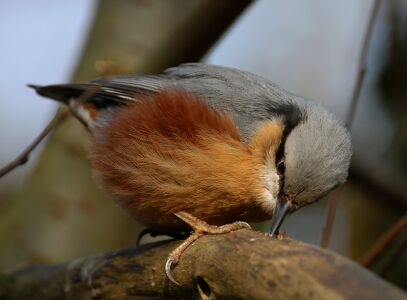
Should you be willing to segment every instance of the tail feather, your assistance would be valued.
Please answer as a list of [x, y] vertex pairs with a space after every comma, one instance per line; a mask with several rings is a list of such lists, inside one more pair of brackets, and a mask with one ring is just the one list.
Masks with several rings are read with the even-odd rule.
[[107, 83], [103, 84], [90, 82], [81, 84], [76, 83], [68, 84], [59, 84], [43, 86], [32, 84], [28, 84], [28, 87], [32, 88], [40, 95], [63, 103], [69, 106], [71, 112], [75, 116], [90, 129], [91, 129], [97, 120], [100, 111], [105, 109], [112, 108], [127, 104], [135, 101], [135, 95], [137, 90], [135, 91], [130, 87], [124, 87], [120, 86], [110, 87]]
[[107, 102], [99, 96], [94, 95], [90, 95], [89, 99], [84, 99], [84, 101], [77, 101], [86, 91], [88, 89], [95, 85], [89, 84], [62, 84], [43, 86], [29, 84], [28, 86], [34, 89], [39, 95], [50, 98], [68, 105], [71, 112], [78, 119], [91, 131], [95, 124], [99, 112], [97, 104]]
[[28, 84], [28, 87], [33, 88], [39, 95], [53, 99], [67, 104], [71, 99], [78, 98], [88, 87], [88, 85], [82, 84], [63, 84], [43, 86], [31, 84]]

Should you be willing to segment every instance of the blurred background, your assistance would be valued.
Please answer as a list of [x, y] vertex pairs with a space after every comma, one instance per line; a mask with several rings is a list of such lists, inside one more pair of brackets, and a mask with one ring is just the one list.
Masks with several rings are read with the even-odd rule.
[[[52, 117], [56, 108], [55, 103], [40, 97], [26, 87], [27, 83], [44, 84], [85, 80], [104, 75], [161, 71], [166, 67], [200, 59], [205, 62], [238, 68], [262, 75], [290, 91], [321, 102], [345, 120], [349, 112], [350, 102], [358, 73], [359, 55], [374, 1], [333, 1], [315, 0], [275, 1], [263, 0], [216, 4], [204, 0], [196, 1], [175, 0], [171, 1], [147, 0], [132, 1], [80, 0], [63, 1], [39, 0], [34, 2], [18, 0], [0, 2], [0, 166], [7, 164], [38, 135]], [[29, 162], [0, 179], [0, 271], [31, 263], [56, 263], [133, 244], [140, 228], [97, 188], [91, 176], [86, 156], [88, 136], [77, 120], [69, 119], [44, 143], [34, 151]], [[352, 127], [354, 153], [349, 181], [341, 191], [329, 248], [355, 260], [364, 256], [376, 241], [407, 212], [407, 86], [407, 1], [382, 1], [369, 47], [366, 75]], [[405, 227], [369, 266], [381, 276], [407, 290], [407, 233]], [[283, 229], [293, 238], [318, 245], [326, 219], [328, 199], [306, 208], [287, 218]]]

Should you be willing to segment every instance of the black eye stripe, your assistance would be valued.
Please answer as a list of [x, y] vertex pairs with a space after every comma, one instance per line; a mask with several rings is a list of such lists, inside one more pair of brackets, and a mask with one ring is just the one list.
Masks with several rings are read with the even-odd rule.
[[[269, 113], [271, 117], [283, 118], [284, 127], [283, 136], [282, 140], [276, 153], [275, 161], [276, 167], [280, 161], [285, 161], [285, 148], [286, 140], [291, 131], [300, 123], [304, 121], [307, 117], [305, 111], [300, 109], [297, 104], [291, 102], [287, 102], [277, 103], [270, 100], [265, 102], [265, 110]], [[284, 164], [279, 173], [280, 179], [280, 184], [279, 197], [282, 197], [284, 194], [285, 173], [286, 169]]]
[[280, 145], [276, 153], [276, 157], [275, 158], [276, 166], [278, 163], [278, 162], [282, 160], [283, 159], [284, 159], [285, 144], [286, 138], [284, 137], [281, 141]]
[[278, 164], [281, 162], [285, 160], [284, 154], [285, 150], [285, 146], [286, 138], [285, 131], [283, 134], [283, 140], [282, 138], [278, 151], [277, 149], [276, 158], [276, 164], [277, 170], [279, 174], [280, 178], [279, 196], [282, 196], [284, 193], [285, 169], [285, 165], [282, 173], [280, 169], [279, 171]]
[[285, 172], [285, 161], [283, 158], [278, 161], [277, 160], [276, 168], [277, 166], [277, 170], [280, 176], [284, 174]]
[[283, 133], [283, 137], [281, 141], [278, 149], [276, 153], [276, 157], [275, 159], [276, 165], [277, 165], [279, 161], [285, 160], [285, 145], [287, 137], [293, 128], [289, 127], [286, 126], [284, 129]]
[[[284, 194], [285, 180], [285, 173], [286, 169], [285, 162], [285, 146], [288, 135], [289, 135], [293, 128], [292, 126], [285, 126], [283, 133], [283, 137], [280, 144], [276, 154], [276, 159], [275, 164], [276, 162], [277, 171], [279, 172], [280, 180], [279, 195], [281, 198]], [[280, 162], [284, 162], [284, 167], [282, 171], [278, 171], [278, 165]]]

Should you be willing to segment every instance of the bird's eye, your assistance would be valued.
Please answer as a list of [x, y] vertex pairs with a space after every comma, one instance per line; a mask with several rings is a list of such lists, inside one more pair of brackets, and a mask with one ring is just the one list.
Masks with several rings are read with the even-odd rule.
[[284, 175], [285, 171], [286, 168], [284, 159], [280, 159], [277, 163], [276, 168], [277, 166], [277, 171], [279, 174], [280, 175]]

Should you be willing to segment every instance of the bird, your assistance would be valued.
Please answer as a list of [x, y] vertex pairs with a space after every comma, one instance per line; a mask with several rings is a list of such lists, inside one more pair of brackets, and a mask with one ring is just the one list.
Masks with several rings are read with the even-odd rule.
[[174, 235], [193, 229], [188, 238], [170, 254], [165, 265], [165, 272], [171, 281], [179, 285], [171, 273], [184, 251], [196, 240], [206, 234], [220, 234], [251, 227], [248, 223], [271, 220], [270, 235], [277, 233], [286, 215], [315, 202], [346, 181], [352, 152], [350, 133], [339, 119], [319, 103], [291, 93], [262, 77], [239, 69], [201, 63], [187, 63], [168, 69], [158, 75], [119, 75], [98, 78], [84, 83], [57, 84], [44, 86], [30, 85], [38, 94], [66, 104], [73, 115], [81, 121], [91, 134], [90, 155], [91, 166], [100, 185], [124, 210], [154, 233]]

